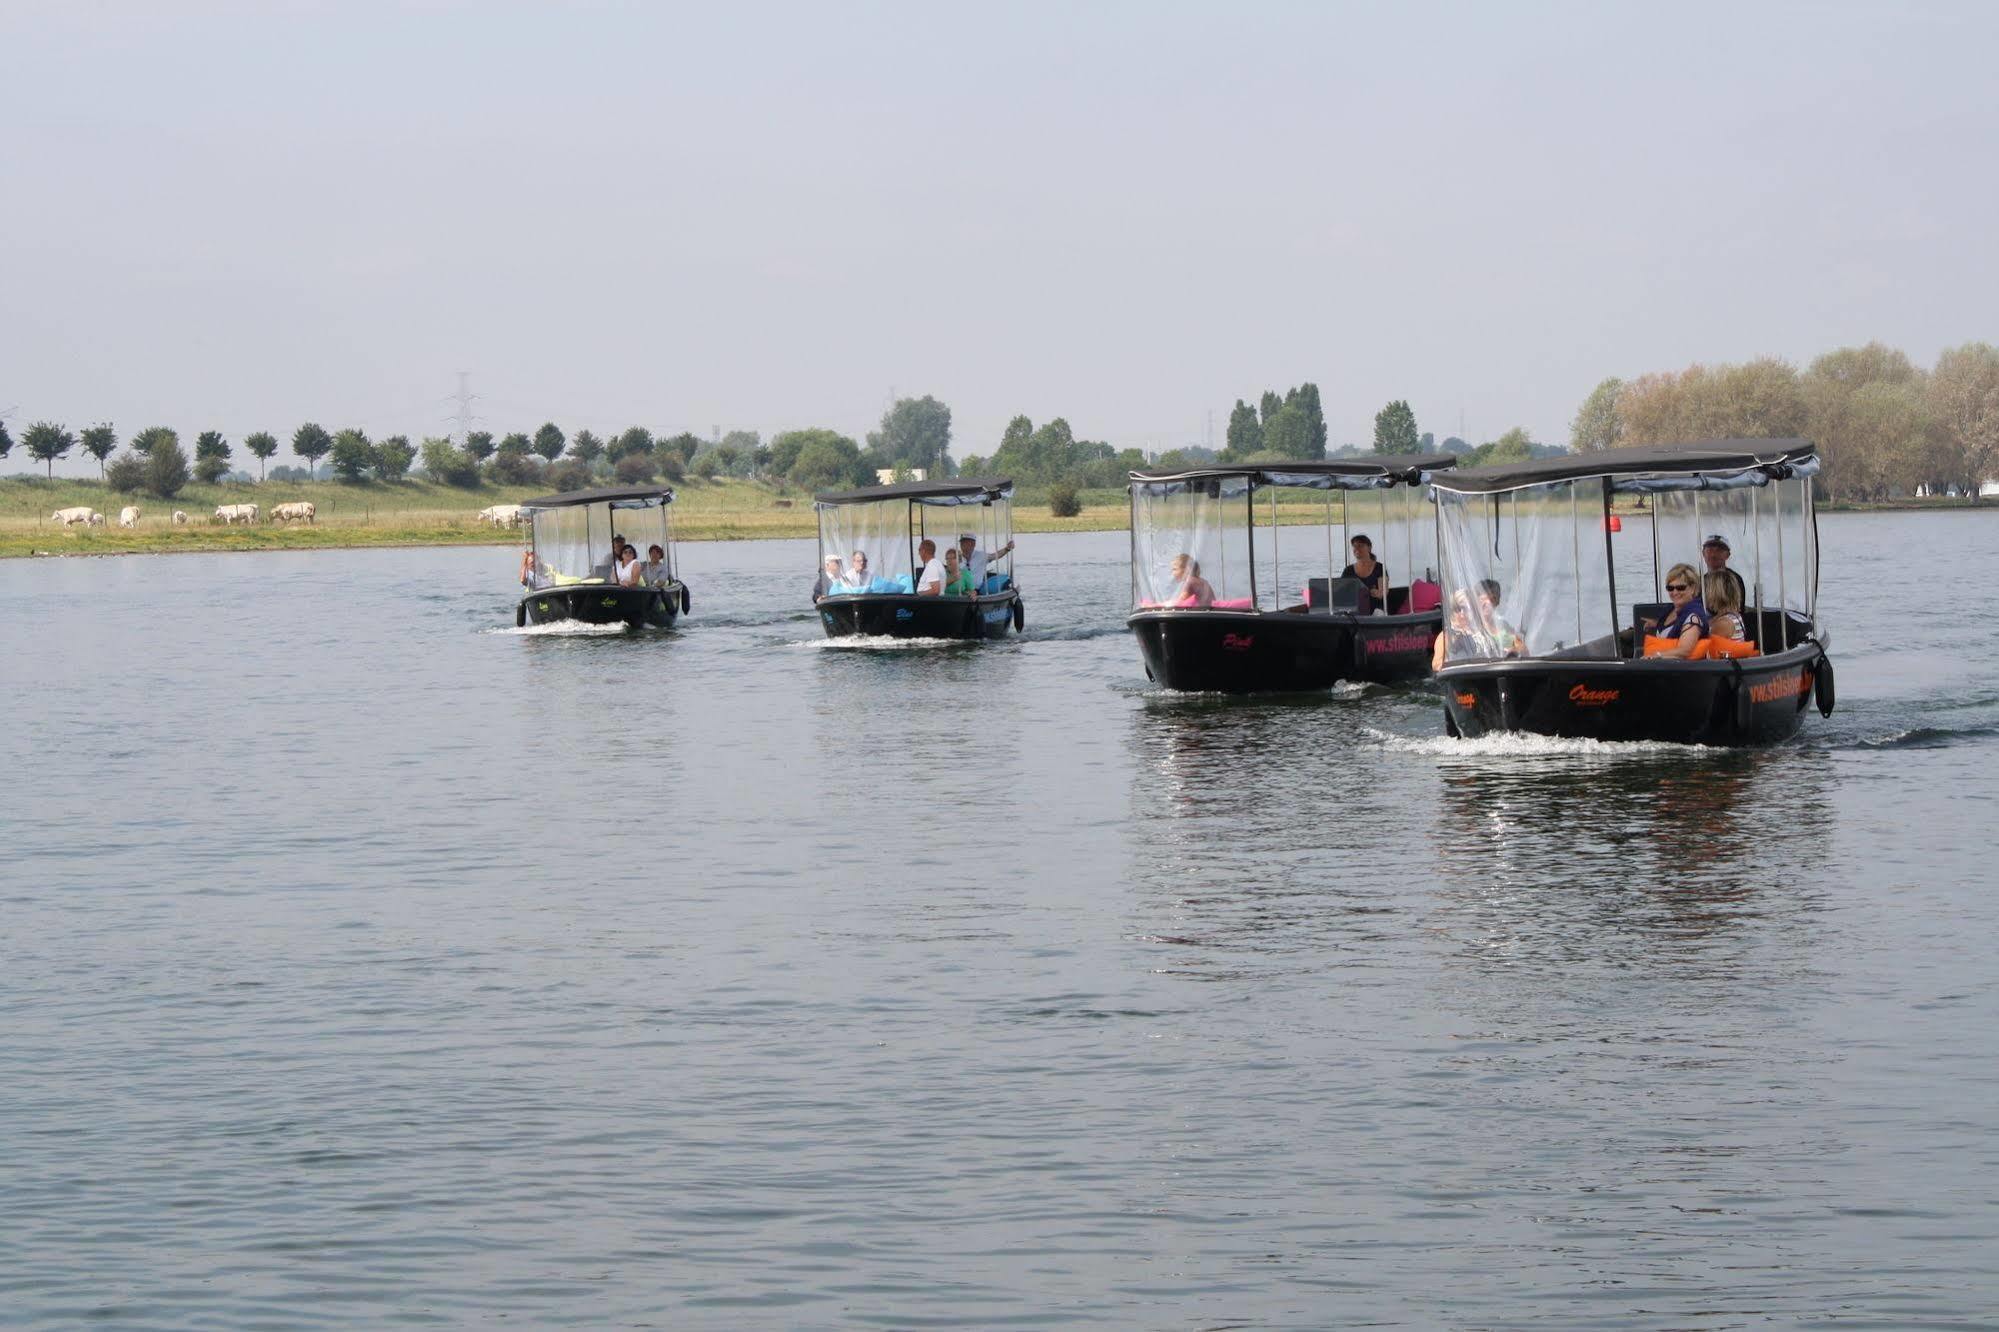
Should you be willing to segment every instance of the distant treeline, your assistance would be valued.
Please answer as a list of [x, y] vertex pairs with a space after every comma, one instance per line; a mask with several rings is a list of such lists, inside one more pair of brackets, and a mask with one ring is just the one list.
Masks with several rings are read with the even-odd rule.
[[1824, 464], [1818, 492], [1829, 499], [1869, 501], [1919, 493], [1977, 497], [1981, 484], [1999, 477], [1999, 349], [1978, 341], [1944, 351], [1929, 370], [1913, 364], [1905, 353], [1877, 342], [1826, 352], [1802, 371], [1775, 357], [1648, 374], [1629, 381], [1606, 379], [1585, 399], [1572, 424], [1572, 444], [1578, 450], [1701, 439], [1803, 437], [1818, 443]]
[[[1774, 357], [1604, 380], [1587, 396], [1570, 424], [1574, 450], [1729, 438], [1806, 437], [1819, 444], [1825, 464], [1818, 486], [1826, 498], [1869, 501], [1913, 493], [1977, 495], [1981, 483], [1999, 478], [1999, 349], [1978, 342], [1944, 351], [1927, 371], [1896, 349], [1874, 343], [1826, 352], [1802, 371]], [[417, 467], [438, 483], [470, 487], [485, 481], [566, 490], [614, 480], [631, 484], [735, 476], [808, 491], [873, 483], [879, 474], [953, 476], [951, 408], [926, 395], [895, 400], [864, 444], [825, 427], [785, 431], [766, 439], [754, 431], [733, 431], [714, 440], [632, 426], [608, 438], [546, 422], [532, 433], [471, 432], [464, 440], [384, 438], [307, 423], [292, 431], [289, 449], [305, 466], [272, 468], [275, 480], [310, 480], [323, 463], [344, 480], [397, 482]], [[1481, 445], [1422, 431], [1407, 400], [1390, 401], [1374, 418], [1372, 441], [1330, 449], [1318, 386], [1308, 383], [1233, 405], [1223, 449], [1190, 445], [1155, 455], [1077, 437], [1064, 417], [1036, 426], [1026, 414], [1011, 419], [991, 453], [964, 458], [965, 473], [1004, 475], [1055, 491], [1121, 488], [1131, 470], [1376, 454], [1455, 452], [1469, 465], [1520, 460], [1565, 451], [1516, 427]], [[103, 423], [76, 433], [44, 420], [25, 429], [19, 445], [49, 468], [77, 448], [99, 461], [106, 481], [117, 490], [171, 497], [193, 477], [210, 483], [232, 473], [234, 450], [218, 431], [198, 434], [191, 463], [173, 429], [154, 425], [134, 434], [121, 454], [115, 428]], [[262, 471], [280, 447], [276, 435], [257, 431], [241, 442]], [[0, 422], [0, 459], [17, 446]]]

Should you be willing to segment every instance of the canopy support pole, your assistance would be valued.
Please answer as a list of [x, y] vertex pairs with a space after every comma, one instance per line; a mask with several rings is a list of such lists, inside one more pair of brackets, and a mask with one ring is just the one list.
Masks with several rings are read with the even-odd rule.
[[1580, 649], [1584, 640], [1584, 620], [1580, 554], [1580, 501], [1578, 488], [1571, 482], [1572, 556], [1577, 582], [1576, 589], [1577, 628], [1576, 648]]
[[[1615, 583], [1615, 562], [1611, 528], [1612, 488], [1610, 477], [1606, 476], [1601, 479], [1602, 491], [1602, 519], [1606, 556], [1606, 569], [1609, 583], [1612, 642], [1617, 655], [1621, 656], [1621, 650], [1618, 646], [1621, 629]], [[1635, 649], [1642, 654], [1642, 644], [1634, 644]], [[1656, 497], [1654, 533], [1656, 549]], [[1657, 560], [1655, 554], [1655, 573]]]
[[1254, 504], [1255, 484], [1253, 479], [1249, 484], [1246, 494], [1247, 516], [1247, 538], [1249, 566], [1250, 603], [1253, 611], [1258, 608], [1258, 597], [1256, 575], [1256, 563], [1254, 555]]
[[1773, 501], [1775, 506], [1775, 525], [1777, 538], [1780, 626], [1780, 650], [1787, 650], [1789, 646], [1788, 596], [1784, 544], [1782, 492], [1782, 483], [1779, 481]]
[[1760, 643], [1763, 636], [1761, 615], [1763, 607], [1763, 593], [1761, 577], [1760, 522], [1759, 486], [1750, 489], [1750, 499], [1752, 534], [1752, 556], [1757, 624], [1757, 638]]

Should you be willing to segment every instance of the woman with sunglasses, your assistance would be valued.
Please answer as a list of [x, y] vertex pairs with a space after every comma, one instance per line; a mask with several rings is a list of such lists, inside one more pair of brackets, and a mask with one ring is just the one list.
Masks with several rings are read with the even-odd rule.
[[1646, 655], [1671, 659], [1690, 659], [1702, 638], [1710, 632], [1710, 618], [1701, 598], [1699, 580], [1695, 570], [1687, 563], [1677, 563], [1668, 571], [1664, 585], [1672, 607], [1652, 632], [1652, 636], [1676, 640], [1671, 648], [1661, 651], [1648, 651]]

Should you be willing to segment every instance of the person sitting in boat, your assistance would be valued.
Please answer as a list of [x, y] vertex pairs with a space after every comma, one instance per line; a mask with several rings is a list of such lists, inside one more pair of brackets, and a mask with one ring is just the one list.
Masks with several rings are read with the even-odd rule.
[[1731, 570], [1706, 572], [1701, 578], [1702, 603], [1709, 616], [1709, 635], [1714, 638], [1742, 642], [1747, 638], [1738, 587], [1740, 580]]
[[1011, 553], [1015, 543], [1011, 540], [997, 550], [989, 553], [978, 549], [976, 537], [970, 533], [961, 534], [958, 546], [961, 564], [966, 568], [975, 587], [983, 589], [987, 579], [989, 563]]
[[862, 551], [856, 548], [850, 555], [846, 571], [841, 580], [839, 591], [843, 593], [866, 593], [872, 585], [868, 556]]
[[636, 548], [629, 543], [625, 543], [620, 550], [615, 567], [615, 580], [620, 586], [634, 588], [639, 587], [642, 567]]
[[593, 567], [591, 577], [601, 579], [607, 582], [615, 581], [617, 568], [626, 543], [622, 535], [614, 535], [611, 540], [609, 555], [605, 561]]
[[836, 555], [827, 555], [824, 560], [822, 571], [817, 577], [811, 599], [816, 603], [827, 596], [844, 590], [840, 557]]
[[[1701, 552], [1707, 574], [1722, 574], [1732, 585], [1735, 592], [1735, 601], [1738, 608], [1747, 605], [1746, 586], [1742, 577], [1727, 565], [1732, 552], [1728, 541], [1721, 534], [1711, 534], [1703, 542]], [[1714, 605], [1710, 602], [1707, 607], [1712, 615]], [[1706, 583], [1703, 575], [1703, 588]]]
[[[1702, 601], [1698, 576], [1691, 565], [1678, 562], [1667, 572], [1665, 586], [1672, 607], [1665, 616], [1650, 632], [1644, 655], [1670, 659], [1691, 659], [1702, 637], [1710, 632], [1710, 617]], [[1671, 640], [1671, 647], [1659, 647], [1653, 640]]]
[[535, 589], [548, 577], [547, 567], [537, 560], [532, 550], [524, 550], [522, 559], [520, 573], [520, 583], [524, 588]]
[[936, 556], [936, 542], [927, 538], [919, 543], [918, 554], [922, 567], [915, 583], [916, 594], [920, 596], [937, 596], [942, 594], [945, 578], [943, 566]]
[[1169, 599], [1169, 605], [1191, 604], [1195, 607], [1210, 607], [1214, 599], [1214, 588], [1200, 575], [1200, 566], [1189, 554], [1182, 552], [1173, 558], [1170, 569], [1176, 587]]
[[665, 560], [665, 551], [661, 545], [654, 544], [648, 547], [648, 557], [642, 566], [641, 575], [643, 585], [654, 588], [663, 588], [672, 579]]
[[1502, 594], [1501, 586], [1496, 579], [1486, 578], [1475, 584], [1481, 628], [1501, 657], [1517, 657], [1527, 655], [1524, 637], [1506, 620], [1497, 613]]
[[1365, 585], [1373, 613], [1383, 613], [1386, 609], [1389, 577], [1385, 566], [1374, 558], [1371, 539], [1364, 534], [1355, 536], [1350, 540], [1354, 561], [1342, 570], [1342, 577], [1357, 579]]
[[978, 588], [968, 568], [961, 562], [959, 549], [955, 547], [946, 547], [942, 556], [945, 575], [943, 596], [973, 596]]
[[1452, 595], [1450, 609], [1443, 631], [1439, 633], [1433, 642], [1432, 672], [1441, 670], [1448, 658], [1477, 655], [1476, 644], [1472, 634], [1468, 597], [1462, 590]]

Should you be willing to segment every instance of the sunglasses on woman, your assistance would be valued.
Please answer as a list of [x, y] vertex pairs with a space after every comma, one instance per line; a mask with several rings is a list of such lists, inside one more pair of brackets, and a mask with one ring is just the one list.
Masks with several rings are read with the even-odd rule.
[[1675, 582], [1665, 584], [1667, 591], [1691, 591], [1691, 585], [1685, 583]]

